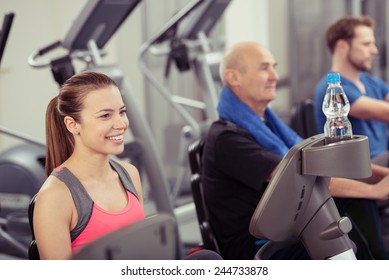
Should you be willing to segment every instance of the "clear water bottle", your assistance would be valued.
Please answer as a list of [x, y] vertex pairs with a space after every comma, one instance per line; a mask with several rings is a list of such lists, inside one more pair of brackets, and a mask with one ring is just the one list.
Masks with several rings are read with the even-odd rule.
[[340, 73], [332, 72], [327, 75], [327, 81], [328, 85], [322, 106], [323, 113], [327, 116], [327, 120], [324, 126], [325, 142], [327, 144], [335, 142], [342, 140], [350, 139], [352, 136], [352, 128], [347, 116], [349, 112], [350, 108], [350, 104], [346, 95], [340, 83]]

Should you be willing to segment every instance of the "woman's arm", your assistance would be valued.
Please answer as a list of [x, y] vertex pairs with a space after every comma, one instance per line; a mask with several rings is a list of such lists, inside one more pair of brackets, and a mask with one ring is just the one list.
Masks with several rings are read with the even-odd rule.
[[39, 252], [41, 259], [58, 259], [62, 260], [70, 258], [72, 254], [71, 245], [70, 231], [72, 227], [72, 221], [76, 221], [73, 216], [76, 215], [75, 207], [70, 192], [64, 184], [55, 177], [50, 176], [39, 191], [35, 204], [33, 220], [35, 239], [36, 239]]

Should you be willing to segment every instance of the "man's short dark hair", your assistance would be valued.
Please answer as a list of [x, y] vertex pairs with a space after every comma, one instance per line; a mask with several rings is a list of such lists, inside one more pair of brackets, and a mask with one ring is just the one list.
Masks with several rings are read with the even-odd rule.
[[361, 26], [365, 26], [370, 27], [374, 29], [375, 25], [375, 21], [372, 17], [364, 15], [359, 17], [346, 16], [341, 18], [335, 22], [330, 25], [326, 32], [326, 37], [327, 45], [331, 53], [333, 53], [335, 46], [337, 41], [341, 39], [345, 40], [349, 42], [352, 40], [355, 35], [355, 31], [356, 27]]

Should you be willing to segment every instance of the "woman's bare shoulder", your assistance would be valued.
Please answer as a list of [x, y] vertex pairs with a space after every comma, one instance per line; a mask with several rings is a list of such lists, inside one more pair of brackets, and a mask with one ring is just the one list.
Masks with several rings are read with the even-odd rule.
[[133, 176], [138, 177], [139, 177], [139, 172], [137, 168], [132, 164], [130, 162], [124, 161], [120, 160], [122, 161], [117, 161], [118, 163], [124, 167], [126, 171], [130, 174], [131, 178], [133, 178]]
[[56, 177], [52, 175], [50, 175], [46, 180], [41, 187], [38, 192], [37, 199], [37, 201], [48, 200], [46, 201], [57, 202], [62, 201], [68, 197], [69, 197], [70, 193], [70, 192], [66, 185], [61, 180]]
[[141, 202], [141, 203], [143, 207], [143, 203], [142, 186], [140, 176], [138, 169], [132, 164], [128, 162], [124, 161], [118, 161], [119, 165], [120, 164], [126, 169], [130, 176], [138, 195], [138, 197]]

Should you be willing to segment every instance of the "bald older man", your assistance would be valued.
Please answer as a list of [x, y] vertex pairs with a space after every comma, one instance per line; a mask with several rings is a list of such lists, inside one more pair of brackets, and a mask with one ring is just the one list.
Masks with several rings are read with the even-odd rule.
[[[301, 141], [300, 137], [280, 120], [268, 107], [269, 103], [276, 98], [276, 87], [278, 76], [276, 69], [277, 62], [269, 50], [256, 42], [240, 42], [227, 50], [220, 65], [220, 75], [224, 85], [217, 108], [220, 118], [211, 125], [206, 137], [203, 155], [203, 171], [202, 181], [204, 188], [204, 194], [210, 215], [210, 219], [224, 259], [253, 259], [258, 249], [265, 241], [256, 239], [249, 232], [249, 226], [252, 215], [269, 182], [283, 157], [290, 148]], [[330, 186], [330, 191], [333, 196], [342, 197], [381, 199], [389, 199], [389, 178], [387, 169], [377, 169], [373, 176], [376, 180], [383, 179], [376, 184], [368, 184], [353, 180], [343, 179], [332, 179]], [[295, 259], [308, 258], [304, 248], [297, 246], [283, 251], [277, 258], [286, 259]], [[383, 244], [378, 227], [374, 238], [379, 244]], [[373, 201], [367, 200], [369, 207], [373, 208], [375, 215], [379, 215]], [[377, 258], [386, 258], [385, 252]]]

